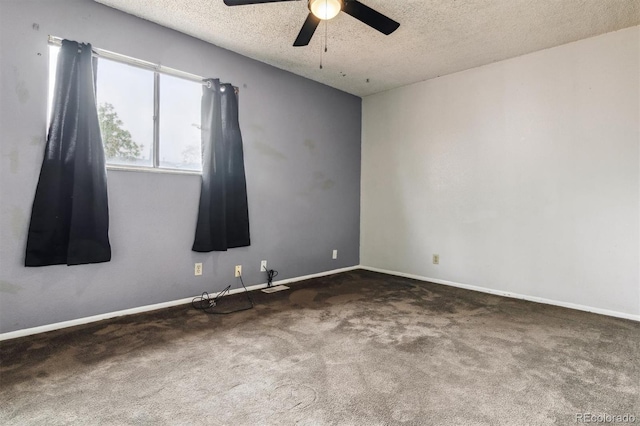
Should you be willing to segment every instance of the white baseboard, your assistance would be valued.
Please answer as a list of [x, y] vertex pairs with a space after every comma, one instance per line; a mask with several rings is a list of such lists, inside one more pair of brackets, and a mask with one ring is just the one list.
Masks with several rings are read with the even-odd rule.
[[[190, 297], [181, 299], [149, 305], [96, 315], [72, 320], [8, 332], [0, 334], [0, 341], [12, 339], [31, 335], [90, 323], [112, 318], [146, 312], [191, 303], [194, 297]], [[315, 278], [327, 276], [350, 271], [361, 268], [357, 264], [356, 266], [348, 267], [302, 276], [277, 281], [273, 281], [273, 285], [288, 284]], [[246, 289], [250, 291], [259, 290], [267, 287], [267, 283], [248, 286]], [[244, 291], [243, 287], [229, 290], [229, 294], [236, 294]], [[209, 297], [215, 297], [220, 293], [212, 293]]]
[[581, 305], [568, 302], [558, 301], [539, 297], [520, 294], [460, 283], [445, 280], [426, 277], [417, 275], [360, 265], [361, 269], [392, 275], [429, 282], [480, 292], [506, 297], [520, 299], [533, 302], [563, 307], [583, 311], [614, 317], [637, 321], [640, 321], [640, 315], [636, 315], [627, 313]]
[[[288, 284], [315, 278], [361, 269], [423, 281], [491, 294], [501, 296], [525, 300], [533, 302], [551, 305], [636, 321], [640, 321], [640, 315], [637, 315], [565, 302], [514, 293], [444, 280], [378, 268], [361, 265], [348, 267], [292, 278], [274, 281], [272, 285]], [[112, 318], [146, 312], [191, 303], [193, 297], [186, 298], [107, 313], [66, 321], [3, 333], [0, 334], [0, 341], [12, 339], [99, 321]], [[267, 283], [246, 287], [250, 291], [259, 290], [267, 287]], [[234, 294], [245, 291], [241, 288], [231, 289], [230, 294]], [[212, 293], [210, 297], [215, 297], [219, 293]]]

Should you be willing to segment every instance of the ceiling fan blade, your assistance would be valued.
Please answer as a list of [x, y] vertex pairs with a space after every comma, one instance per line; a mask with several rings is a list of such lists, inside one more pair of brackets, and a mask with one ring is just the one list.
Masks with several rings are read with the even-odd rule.
[[399, 23], [393, 20], [356, 0], [345, 1], [343, 9], [344, 12], [386, 35], [388, 35], [395, 31], [400, 25]]
[[304, 23], [293, 45], [294, 46], [304, 46], [308, 45], [314, 33], [321, 20], [311, 13], [309, 13], [307, 18]]
[[248, 5], [253, 4], [269, 3], [274, 2], [295, 1], [301, 1], [299, 0], [224, 0], [224, 4], [228, 6]]

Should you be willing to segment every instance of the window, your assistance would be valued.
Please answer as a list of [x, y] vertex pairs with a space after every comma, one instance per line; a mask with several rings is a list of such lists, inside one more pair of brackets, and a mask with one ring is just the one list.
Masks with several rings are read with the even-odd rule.
[[167, 75], [160, 75], [161, 94], [160, 99], [160, 120], [159, 125], [160, 147], [159, 166], [165, 168], [175, 168], [193, 170], [202, 170], [200, 125], [201, 119], [201, 107], [202, 85]]
[[99, 59], [96, 80], [96, 99], [102, 137], [107, 163], [112, 165], [153, 167], [154, 127], [154, 72], [109, 60]]
[[[197, 172], [202, 170], [200, 138], [200, 109], [202, 86], [200, 77], [114, 54], [104, 58], [101, 51], [98, 59], [96, 81], [96, 100], [107, 165], [113, 167], [122, 167], [134, 169], [161, 169]], [[50, 117], [59, 47], [53, 43], [50, 47], [49, 74], [49, 100], [48, 117]]]

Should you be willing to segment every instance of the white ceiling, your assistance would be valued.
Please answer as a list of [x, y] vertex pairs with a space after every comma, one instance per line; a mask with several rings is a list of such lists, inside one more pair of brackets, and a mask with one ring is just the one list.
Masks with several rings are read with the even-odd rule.
[[359, 96], [363, 96], [597, 35], [640, 24], [640, 0], [360, 0], [365, 4], [399, 22], [401, 28], [387, 37], [344, 13], [327, 23], [328, 51], [324, 55], [322, 70], [319, 66], [325, 29], [322, 22], [308, 47], [291, 47], [308, 13], [306, 0], [230, 7], [223, 4], [223, 0], [95, 0], [101, 3], [206, 41], [249, 57]]

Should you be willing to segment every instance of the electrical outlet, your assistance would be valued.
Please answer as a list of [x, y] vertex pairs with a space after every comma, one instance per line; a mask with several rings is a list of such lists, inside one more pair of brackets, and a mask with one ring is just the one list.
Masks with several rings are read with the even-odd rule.
[[203, 271], [202, 270], [202, 263], [195, 263], [195, 268], [194, 273], [195, 271], [195, 276], [201, 276]]
[[338, 255], [338, 250], [336, 250], [334, 249], [332, 253], [332, 259], [337, 259]]
[[433, 254], [432, 260], [433, 262], [433, 264], [439, 264], [439, 254]]
[[262, 260], [261, 262], [260, 269], [261, 272], [265, 272], [268, 271], [267, 266], [267, 262], [266, 260]]
[[240, 277], [242, 274], [242, 265], [236, 265], [235, 268], [235, 277]]

